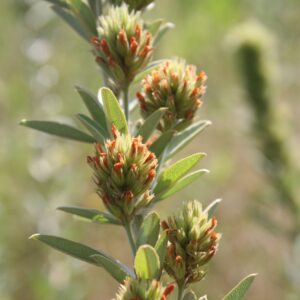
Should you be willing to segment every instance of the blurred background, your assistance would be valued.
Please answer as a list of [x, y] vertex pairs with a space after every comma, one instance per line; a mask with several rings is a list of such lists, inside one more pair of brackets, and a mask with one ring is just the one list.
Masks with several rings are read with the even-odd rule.
[[[51, 11], [48, 4], [38, 0], [1, 0], [0, 8], [0, 179], [0, 300], [7, 300], [84, 300], [112, 299], [117, 288], [115, 282], [102, 270], [63, 255], [28, 238], [33, 233], [37, 232], [60, 235], [102, 249], [126, 263], [131, 264], [130, 252], [122, 229], [111, 226], [85, 223], [55, 210], [57, 206], [66, 204], [101, 208], [101, 204], [94, 192], [90, 169], [87, 165], [85, 158], [92, 150], [91, 146], [64, 140], [26, 129], [18, 125], [21, 119], [63, 120], [71, 124], [77, 121], [72, 115], [86, 110], [73, 87], [76, 83], [96, 92], [101, 85], [100, 75], [95, 65], [88, 45], [57, 17]], [[256, 19], [271, 31], [277, 40], [278, 68], [278, 78], [274, 85], [274, 92], [289, 131], [288, 136], [293, 152], [299, 156], [300, 72], [300, 0], [163, 0], [157, 2], [155, 9], [145, 15], [147, 19], [163, 18], [176, 24], [176, 28], [169, 32], [155, 52], [158, 59], [180, 55], [207, 72], [209, 80], [205, 103], [199, 114], [199, 118], [212, 120], [213, 124], [183, 151], [179, 153], [175, 159], [197, 151], [207, 152], [208, 156], [201, 164], [212, 171], [190, 187], [158, 206], [159, 213], [164, 217], [175, 212], [180, 202], [197, 197], [205, 206], [213, 200], [220, 197], [224, 200], [218, 209], [219, 229], [223, 234], [218, 254], [211, 264], [207, 278], [195, 287], [200, 295], [207, 294], [210, 299], [219, 299], [243, 277], [249, 273], [260, 273], [246, 299], [289, 299], [300, 300], [300, 295], [293, 291], [293, 286], [300, 286], [300, 247], [290, 241], [287, 232], [291, 225], [289, 213], [279, 202], [273, 201], [277, 196], [261, 166], [261, 155], [251, 129], [252, 115], [245, 100], [245, 94], [233, 58], [225, 39], [231, 30], [245, 20]], [[266, 212], [273, 220], [272, 225], [265, 221]], [[264, 203], [269, 203], [266, 211]]]

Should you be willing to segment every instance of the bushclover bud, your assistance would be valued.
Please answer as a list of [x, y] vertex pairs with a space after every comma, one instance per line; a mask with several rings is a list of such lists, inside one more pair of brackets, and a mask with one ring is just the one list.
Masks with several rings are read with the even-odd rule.
[[127, 5], [123, 4], [121, 7], [111, 7], [108, 12], [108, 14], [99, 18], [98, 36], [91, 39], [91, 43], [94, 47], [94, 54], [96, 57], [96, 62], [101, 66], [108, 76], [120, 88], [127, 87], [134, 78], [136, 74], [140, 72], [148, 63], [152, 57], [153, 47], [152, 43], [153, 39], [151, 33], [145, 29], [139, 12], [129, 12]]
[[132, 137], [129, 135], [120, 134], [118, 130], [113, 125], [112, 130], [114, 139], [106, 141], [104, 146], [96, 144], [95, 156], [89, 156], [87, 160], [89, 164], [94, 170], [94, 176], [97, 187], [97, 192], [103, 201], [108, 210], [115, 216], [121, 220], [129, 220], [134, 213], [148, 205], [154, 196], [150, 193], [150, 188], [154, 180], [156, 174], [157, 160], [155, 154], [148, 150], [147, 146], [141, 142], [141, 137]]
[[168, 227], [168, 233], [169, 241], [166, 258], [166, 269], [169, 275], [173, 277], [178, 282], [186, 284], [193, 282], [199, 281], [206, 275], [203, 266], [207, 264], [217, 251], [220, 235], [214, 231], [217, 224], [217, 221], [215, 217], [208, 219], [207, 213], [203, 212], [201, 204], [195, 200], [184, 204], [182, 211], [177, 216], [169, 217], [168, 222], [164, 221], [164, 227]]
[[115, 5], [121, 5], [122, 3], [126, 3], [129, 7], [130, 10], [141, 10], [148, 6], [151, 3], [155, 1], [153, 0], [110, 0], [111, 3]]
[[206, 74], [202, 71], [199, 73], [196, 72], [196, 67], [192, 65], [186, 65], [185, 61], [180, 59], [176, 59], [174, 60], [169, 60], [163, 63], [155, 70], [150, 74], [146, 76], [142, 82], [143, 91], [137, 93], [137, 99], [139, 100], [141, 113], [144, 118], [148, 117], [150, 115], [156, 110], [162, 107], [167, 107], [168, 109], [158, 127], [159, 131], [165, 131], [172, 128], [172, 129], [181, 130], [190, 125], [194, 118], [196, 112], [202, 103], [201, 97], [205, 94], [206, 88], [205, 84], [207, 79]]
[[165, 288], [161, 284], [159, 281], [153, 280], [147, 280], [127, 278], [124, 284], [120, 286], [118, 293], [116, 296], [116, 300], [166, 300], [167, 298], [173, 291], [175, 286], [171, 284]]

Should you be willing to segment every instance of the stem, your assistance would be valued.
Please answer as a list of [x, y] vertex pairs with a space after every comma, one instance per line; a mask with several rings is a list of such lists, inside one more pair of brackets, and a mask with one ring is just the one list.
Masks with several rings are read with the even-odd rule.
[[124, 109], [127, 122], [128, 124], [129, 122], [129, 89], [127, 85], [123, 90], [124, 102]]
[[178, 296], [177, 300], [182, 300], [183, 298], [184, 291], [185, 287], [185, 285], [181, 283], [178, 283]]
[[133, 256], [135, 256], [136, 250], [135, 242], [133, 236], [131, 226], [129, 221], [125, 221], [127, 222], [124, 222], [124, 227], [126, 231], [128, 238], [129, 242], [132, 252]]

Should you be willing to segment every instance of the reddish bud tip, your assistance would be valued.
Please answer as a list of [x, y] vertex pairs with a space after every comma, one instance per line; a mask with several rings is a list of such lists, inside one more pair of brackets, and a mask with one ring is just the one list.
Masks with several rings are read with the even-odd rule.
[[122, 29], [121, 29], [118, 35], [118, 39], [121, 45], [126, 46], [127, 42], [127, 37], [126, 32]]
[[138, 46], [138, 44], [135, 37], [131, 37], [130, 42], [130, 50], [132, 54], [135, 54]]
[[137, 39], [138, 41], [140, 39], [141, 33], [141, 27], [138, 23], [135, 28], [135, 36]]
[[154, 160], [156, 157], [154, 153], [152, 151], [148, 156], [145, 161], [147, 163], [150, 161]]
[[203, 71], [199, 72], [199, 73], [196, 78], [196, 81], [199, 81], [206, 80], [207, 76], [205, 72]]
[[100, 43], [100, 46], [103, 52], [108, 56], [110, 55], [110, 52], [108, 44], [106, 40], [104, 39], [102, 39]]
[[171, 294], [175, 288], [175, 284], [171, 284], [169, 285], [165, 288], [165, 289], [163, 293], [163, 295], [167, 296]]
[[168, 224], [164, 219], [161, 223], [161, 225], [164, 230], [168, 230], [169, 229], [169, 225]]
[[117, 163], [115, 163], [114, 166], [114, 170], [119, 176], [121, 174], [121, 170], [123, 166], [123, 163], [119, 162]]
[[91, 37], [90, 41], [93, 45], [98, 46], [100, 45], [100, 39], [99, 41], [98, 37], [94, 36], [92, 37]]
[[181, 264], [183, 259], [182, 258], [182, 257], [178, 255], [179, 256], [176, 256], [175, 260], [177, 264]]
[[119, 133], [119, 132], [116, 126], [113, 124], [111, 128], [112, 133], [114, 138], [116, 139], [118, 137]]
[[211, 234], [211, 240], [214, 241], [218, 240], [218, 238], [217, 233], [213, 231]]

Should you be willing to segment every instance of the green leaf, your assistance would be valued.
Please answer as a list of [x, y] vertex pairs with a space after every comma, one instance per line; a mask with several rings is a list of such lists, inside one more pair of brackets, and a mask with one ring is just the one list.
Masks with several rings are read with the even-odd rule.
[[87, 29], [85, 30], [89, 32], [89, 37], [91, 37], [97, 35], [96, 20], [96, 19], [89, 7], [84, 1], [80, 0], [68, 0], [69, 5], [74, 14], [76, 15], [82, 24]]
[[109, 129], [113, 123], [119, 131], [124, 134], [128, 134], [128, 129], [126, 120], [125, 115], [120, 106], [115, 96], [111, 90], [105, 87], [104, 87], [100, 89], [99, 93], [100, 97], [101, 97], [100, 102], [102, 101], [104, 108], [105, 113], [106, 111], [106, 116], [109, 123]]
[[74, 87], [80, 95], [84, 103], [93, 119], [94, 119], [101, 128], [101, 132], [103, 136], [107, 138], [108, 136], [105, 113], [101, 104], [98, 100], [97, 97], [87, 90], [79, 86]]
[[159, 216], [156, 212], [152, 212], [146, 216], [140, 228], [138, 236], [136, 243], [138, 247], [142, 245], [147, 244], [153, 246], [156, 244], [159, 235], [160, 227], [160, 220]]
[[211, 122], [206, 120], [199, 121], [188, 127], [186, 129], [179, 133], [174, 136], [169, 146], [168, 151], [168, 156], [169, 158], [185, 146], [202, 131], [208, 126], [211, 125]]
[[197, 300], [197, 298], [194, 292], [193, 291], [190, 291], [186, 292], [183, 298], [183, 300]]
[[155, 20], [151, 22], [147, 22], [145, 25], [146, 29], [153, 35], [151, 36], [155, 36], [158, 32], [164, 21], [162, 20], [164, 19], [158, 19], [156, 20]]
[[105, 140], [105, 139], [102, 134], [102, 130], [100, 126], [93, 120], [86, 116], [82, 114], [78, 114], [77, 116], [78, 118], [81, 122], [92, 135], [95, 139], [98, 142], [104, 144]]
[[99, 255], [95, 254], [97, 255], [92, 255], [91, 258], [95, 261], [97, 265], [104, 268], [110, 275], [120, 283], [124, 283], [124, 280], [129, 276], [135, 279], [135, 275], [132, 270], [122, 264], [118, 261], [116, 260], [110, 259], [102, 255]]
[[61, 206], [63, 207], [58, 207], [57, 209], [80, 217], [86, 220], [102, 224], [108, 224], [121, 225], [121, 222], [115, 218], [115, 217], [108, 213], [99, 211], [95, 209], [90, 209], [72, 206]]
[[161, 119], [167, 110], [167, 108], [160, 108], [154, 112], [147, 118], [143, 124], [139, 129], [137, 135], [141, 135], [143, 138], [143, 142], [145, 143], [149, 138], [153, 132], [156, 128]]
[[[91, 248], [85, 245], [72, 241], [59, 237], [48, 235], [33, 234], [30, 238], [31, 239], [37, 240], [42, 242], [53, 248], [66, 254], [76, 258], [95, 265], [103, 267], [106, 271], [116, 279], [120, 279], [115, 277], [116, 273], [111, 271], [111, 265], [118, 266], [124, 270], [124, 278], [127, 276], [131, 276], [133, 275], [126, 271], [128, 269], [119, 262], [105, 254], [101, 252]], [[92, 257], [96, 255], [107, 258], [106, 259], [104, 264], [100, 264]]]
[[63, 0], [44, 0], [46, 1], [59, 6], [65, 8], [69, 8], [69, 5]]
[[135, 271], [137, 275], [138, 278], [143, 279], [150, 280], [155, 279], [159, 276], [160, 270], [160, 263], [158, 255], [153, 247], [152, 247], [148, 245], [144, 245], [140, 247], [139, 246], [135, 259]]
[[189, 172], [206, 154], [202, 153], [197, 153], [180, 160], [169, 167], [162, 172], [158, 179], [158, 182], [154, 190], [154, 193], [157, 194], [161, 193], [172, 187], [175, 183]]
[[155, 249], [159, 257], [160, 264], [162, 269], [164, 265], [166, 253], [167, 253], [167, 247], [168, 239], [167, 232], [166, 230], [162, 232], [155, 246]]
[[154, 61], [147, 66], [144, 70], [136, 75], [134, 79], [133, 84], [135, 84], [139, 83], [150, 73], [154, 70], [158, 68], [159, 68], [160, 65], [166, 61], [166, 59], [160, 59], [162, 60], [158, 60]]
[[51, 7], [53, 11], [69, 25], [74, 30], [84, 39], [89, 42], [90, 38], [86, 31], [82, 27], [80, 23], [77, 19], [72, 13], [61, 7], [57, 5], [54, 5]]
[[102, 13], [102, 0], [88, 0], [89, 5], [91, 9], [94, 13], [95, 16], [97, 17], [101, 15]]
[[247, 291], [253, 282], [255, 277], [258, 275], [256, 274], [250, 274], [241, 281], [222, 299], [225, 300], [239, 300], [243, 299]]
[[156, 46], [164, 35], [171, 29], [172, 29], [176, 26], [173, 23], [169, 22], [161, 26], [160, 27], [160, 28], [155, 37], [154, 36], [154, 40], [153, 45]]
[[220, 202], [221, 204], [222, 199], [217, 199], [214, 201], [209, 205], [208, 205], [204, 211], [204, 213], [207, 213], [208, 214], [208, 218], [211, 218], [213, 215], [215, 210], [219, 204]]
[[176, 182], [174, 186], [169, 189], [165, 192], [160, 195], [157, 196], [157, 201], [160, 201], [165, 199], [169, 197], [188, 186], [190, 184], [197, 179], [205, 174], [209, 173], [209, 171], [205, 169], [200, 169], [202, 170], [198, 170], [187, 175], [181, 179]]
[[174, 131], [170, 130], [162, 134], [157, 140], [153, 142], [149, 148], [150, 151], [154, 152], [157, 158], [159, 158], [165, 150], [168, 145], [172, 139], [175, 133]]
[[56, 122], [48, 121], [39, 121], [31, 120], [33, 121], [25, 120], [25, 119], [20, 122], [20, 125], [34, 129], [46, 133], [73, 140], [82, 142], [91, 143], [95, 143], [95, 139], [91, 136], [71, 126], [64, 124]]

